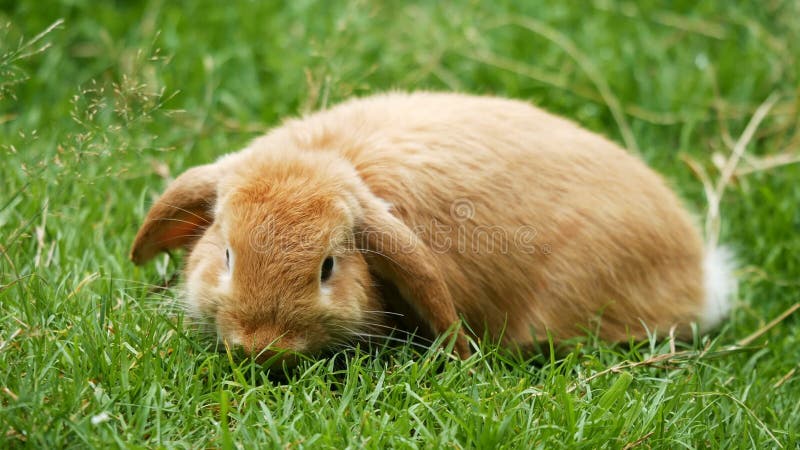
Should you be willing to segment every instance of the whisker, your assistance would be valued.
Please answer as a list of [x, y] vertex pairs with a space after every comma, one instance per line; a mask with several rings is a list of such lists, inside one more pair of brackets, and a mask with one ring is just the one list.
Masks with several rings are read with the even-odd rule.
[[187, 213], [191, 215], [196, 217], [204, 222], [204, 223], [211, 224], [211, 221], [210, 221], [206, 218], [192, 211], [182, 208], [178, 206], [167, 203], [168, 202], [161, 201], [162, 204]]
[[375, 323], [370, 323], [366, 322], [365, 325], [391, 330], [392, 333], [397, 333], [401, 335], [405, 335], [408, 339], [417, 339], [425, 342], [429, 344], [434, 344], [434, 341], [425, 337], [409, 331], [387, 325]]
[[[161, 287], [148, 282], [131, 279], [114, 277], [103, 277], [99, 279], [107, 281], [121, 282], [124, 283], [136, 284], [148, 287]], [[130, 287], [131, 289], [134, 287]]]
[[[161, 298], [165, 300], [170, 300], [176, 298], [172, 295], [166, 293], [168, 290], [158, 286], [148, 287], [149, 290], [144, 294], [146, 294], [145, 298], [153, 296]], [[133, 298], [131, 294], [143, 288], [144, 287], [138, 287], [123, 288], [119, 288], [119, 291], [123, 294], [129, 296]]]
[[205, 229], [206, 228], [208, 228], [208, 226], [202, 227], [201, 224], [197, 224], [197, 223], [186, 220], [175, 218], [158, 218], [154, 220], [157, 221], [170, 221], [183, 223], [188, 224], [194, 226], [200, 226]]
[[392, 315], [402, 317], [405, 315], [397, 312], [390, 311], [376, 310], [364, 310], [363, 313], [374, 314], [379, 314]]
[[[428, 351], [429, 347], [410, 340], [401, 339], [396, 337], [362, 332], [360, 332], [339, 324], [333, 324], [336, 326], [348, 332], [352, 336], [359, 338], [370, 338], [381, 339], [389, 341], [394, 342], [411, 345]], [[370, 339], [365, 339], [366, 341], [371, 342]]]
[[365, 253], [371, 253], [376, 254], [385, 258], [392, 262], [397, 266], [401, 268], [404, 272], [412, 273], [402, 265], [395, 259], [388, 255], [376, 250], [366, 249], [356, 249], [360, 252]]
[[[169, 238], [160, 240], [159, 243], [164, 243], [169, 241], [183, 238], [188, 237], [194, 237], [201, 238], [205, 236], [204, 234], [182, 234], [184, 235], [173, 236]], [[207, 241], [202, 243], [212, 245], [218, 248], [223, 249], [226, 247], [216, 242], [211, 241]]]
[[397, 338], [392, 336], [388, 336], [368, 333], [354, 333], [354, 336], [359, 337], [365, 337], [370, 338], [381, 339], [393, 342], [410, 345], [427, 351], [431, 348], [413, 341]]

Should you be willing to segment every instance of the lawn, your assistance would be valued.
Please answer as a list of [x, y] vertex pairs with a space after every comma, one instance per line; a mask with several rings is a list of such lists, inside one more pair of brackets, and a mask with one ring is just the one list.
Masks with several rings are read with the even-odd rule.
[[[328, 2], [178, 1], [0, 0], [0, 447], [69, 448], [152, 447], [287, 448], [798, 448], [800, 439], [800, 313], [793, 313], [800, 299], [800, 135], [800, 3], [795, 1], [727, 2], [619, 2], [608, 0], [549, 2]], [[130, 244], [148, 206], [170, 178], [189, 167], [235, 150], [285, 117], [319, 109], [349, 97], [392, 89], [430, 89], [490, 93], [528, 100], [614, 139], [667, 177], [705, 228], [706, 235], [731, 247], [738, 254], [740, 287], [734, 312], [719, 330], [683, 343], [662, 339], [614, 346], [587, 335], [563, 350], [520, 359], [487, 347], [461, 363], [410, 344], [347, 350], [331, 358], [305, 361], [298, 370], [280, 375], [216, 350], [183, 320], [174, 289], [162, 289], [181, 266], [181, 254], [165, 255], [140, 268], [127, 261]]]

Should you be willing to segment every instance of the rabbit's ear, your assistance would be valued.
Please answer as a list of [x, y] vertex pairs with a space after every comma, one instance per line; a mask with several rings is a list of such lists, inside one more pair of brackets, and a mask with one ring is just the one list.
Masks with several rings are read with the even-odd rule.
[[148, 261], [160, 252], [179, 247], [188, 247], [198, 240], [204, 231], [213, 221], [212, 209], [216, 199], [216, 191], [219, 175], [217, 165], [211, 164], [192, 168], [182, 174], [170, 184], [166, 190], [150, 209], [134, 241], [129, 258], [138, 265]]
[[[370, 264], [370, 269], [380, 277], [394, 283], [403, 299], [426, 324], [436, 336], [452, 330], [457, 326], [458, 318], [453, 301], [441, 272], [431, 250], [410, 228], [388, 211], [384, 202], [373, 196], [362, 203], [364, 217], [358, 231], [361, 248], [365, 250], [365, 256]], [[459, 326], [454, 349], [459, 356], [466, 358], [470, 353], [465, 335]]]

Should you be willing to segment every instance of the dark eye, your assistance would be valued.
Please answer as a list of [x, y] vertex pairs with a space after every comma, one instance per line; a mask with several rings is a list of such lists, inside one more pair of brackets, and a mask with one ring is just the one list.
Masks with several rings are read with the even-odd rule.
[[322, 265], [320, 273], [320, 281], [325, 282], [330, 278], [334, 265], [334, 258], [329, 256], [325, 258]]
[[225, 250], [226, 262], [226, 268], [230, 269], [230, 254], [229, 249], [227, 249]]

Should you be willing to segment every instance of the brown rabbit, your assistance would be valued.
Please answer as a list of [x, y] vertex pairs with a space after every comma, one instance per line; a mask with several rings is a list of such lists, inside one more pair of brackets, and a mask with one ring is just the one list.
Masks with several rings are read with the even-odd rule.
[[[388, 311], [403, 311], [407, 328], [417, 326], [438, 336], [462, 319], [477, 337], [489, 336], [511, 347], [526, 346], [550, 333], [558, 340], [595, 330], [607, 341], [646, 337], [647, 330], [665, 332], [674, 326], [685, 333], [691, 321], [710, 328], [724, 316], [734, 284], [724, 250], [706, 251], [692, 219], [661, 177], [610, 141], [523, 102], [490, 97], [437, 93], [393, 93], [353, 100], [303, 118], [288, 121], [239, 152], [224, 156], [215, 163], [192, 168], [177, 178], [151, 208], [133, 244], [131, 259], [139, 265], [165, 249], [187, 247], [185, 302], [194, 314], [213, 323], [220, 337], [254, 354], [271, 355], [276, 348], [311, 354], [366, 334], [386, 334]], [[456, 352], [465, 357], [469, 351], [463, 332], [456, 341]]]

